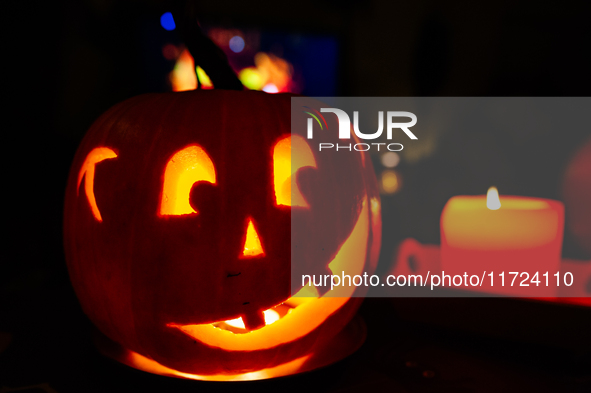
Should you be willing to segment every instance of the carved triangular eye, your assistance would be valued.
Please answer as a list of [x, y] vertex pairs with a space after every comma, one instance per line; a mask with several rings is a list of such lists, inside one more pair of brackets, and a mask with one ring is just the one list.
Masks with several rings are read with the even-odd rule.
[[190, 145], [174, 154], [169, 160], [166, 166], [163, 184], [159, 215], [179, 215], [194, 214], [199, 213], [191, 207], [189, 199], [191, 189], [194, 183], [200, 181], [205, 181], [216, 184], [216, 175], [214, 166], [212, 161], [204, 149], [197, 145]]
[[[295, 174], [302, 168], [307, 167], [311, 167], [316, 168], [316, 162], [314, 156], [310, 147], [303, 137], [295, 135], [288, 136], [278, 141], [274, 147], [273, 157], [274, 169], [274, 181], [275, 199], [277, 205], [306, 207], [310, 207], [307, 202], [297, 187]], [[292, 183], [295, 187], [292, 193]]]
[[94, 196], [94, 180], [95, 166], [102, 161], [108, 159], [116, 158], [117, 154], [109, 148], [103, 147], [99, 147], [92, 150], [87, 156], [78, 174], [77, 189], [77, 194], [83, 177], [85, 178], [85, 190], [86, 196], [94, 216], [97, 221], [102, 222], [102, 218]]

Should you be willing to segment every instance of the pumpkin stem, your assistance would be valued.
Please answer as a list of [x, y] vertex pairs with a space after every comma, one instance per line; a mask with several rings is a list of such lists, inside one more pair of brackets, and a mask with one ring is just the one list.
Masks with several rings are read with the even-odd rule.
[[[195, 67], [200, 66], [208, 75], [215, 88], [229, 90], [243, 90], [244, 88], [242, 84], [230, 66], [226, 55], [201, 29], [197, 17], [197, 8], [196, 1], [192, 0], [177, 0], [172, 2], [172, 12], [177, 22], [177, 26], [187, 48], [194, 59]], [[197, 77], [198, 83], [197, 88], [200, 88], [200, 83]]]

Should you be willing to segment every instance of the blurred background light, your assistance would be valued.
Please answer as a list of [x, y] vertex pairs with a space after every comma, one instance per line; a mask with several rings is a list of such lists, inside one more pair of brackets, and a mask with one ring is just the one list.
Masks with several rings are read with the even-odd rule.
[[238, 53], [242, 52], [245, 46], [245, 43], [243, 38], [239, 36], [233, 36], [229, 41], [229, 47], [233, 52]]
[[180, 52], [178, 47], [173, 44], [168, 44], [164, 45], [162, 49], [162, 55], [168, 60], [176, 60], [179, 56]]
[[163, 28], [168, 31], [173, 31], [176, 27], [172, 14], [169, 12], [165, 12], [167, 13], [162, 14], [160, 18], [160, 23]]
[[387, 168], [393, 168], [395, 167], [399, 164], [400, 160], [400, 156], [395, 152], [385, 152], [381, 157], [381, 161], [383, 166]]
[[[273, 32], [256, 28], [229, 28], [212, 25], [202, 25], [203, 31], [225, 54], [231, 67], [246, 88], [252, 90], [261, 90], [269, 93], [288, 92], [300, 94], [330, 96], [336, 94], [337, 40], [334, 36], [322, 36], [281, 32]], [[190, 71], [189, 60], [193, 60], [189, 52], [184, 52], [185, 46], [175, 37], [159, 30], [164, 38], [159, 45], [161, 58], [159, 62], [149, 62], [154, 68], [156, 63], [166, 72], [167, 77], [162, 84], [168, 84], [172, 91], [190, 90], [199, 81], [203, 89], [214, 88], [203, 70], [197, 69], [198, 77], [183, 74]], [[169, 12], [161, 16], [161, 26], [166, 29], [172, 29], [175, 23]]]
[[203, 69], [199, 66], [195, 67], [193, 58], [187, 49], [180, 49], [170, 44], [163, 48], [163, 55], [168, 58], [167, 55], [173, 56], [171, 55], [181, 52], [176, 59], [175, 66], [169, 75], [169, 79], [172, 86], [172, 91], [180, 91], [193, 90], [197, 88], [197, 81], [199, 80], [202, 89], [213, 89], [213, 85], [209, 77]]
[[278, 93], [279, 91], [277, 87], [273, 83], [269, 83], [264, 86], [262, 90], [265, 92], [270, 93]]
[[[291, 77], [291, 64], [285, 60], [273, 55], [260, 52], [255, 55], [255, 63], [256, 67], [248, 67], [238, 70], [238, 76], [243, 85], [250, 90], [261, 90], [268, 93], [291, 92], [294, 84]], [[196, 68], [197, 76], [195, 76], [194, 62], [193, 58], [187, 49], [183, 49], [181, 53], [176, 57], [176, 61], [173, 71], [169, 74], [169, 78], [173, 91], [178, 91], [191, 90], [197, 88], [197, 80], [199, 80], [203, 89], [211, 89], [213, 86], [209, 78], [205, 72], [200, 66]], [[173, 45], [166, 45], [162, 51], [164, 57], [170, 60], [174, 59], [175, 54], [181, 51]]]
[[393, 170], [384, 170], [381, 175], [381, 188], [383, 193], [388, 194], [393, 194], [398, 191], [400, 187], [400, 183], [398, 174]]
[[292, 69], [292, 65], [284, 59], [274, 55], [263, 52], [260, 52], [255, 55], [254, 59], [255, 65], [265, 79], [265, 87], [269, 84], [273, 84], [277, 90], [277, 92], [282, 92], [289, 91], [291, 81]]
[[201, 84], [201, 88], [204, 89], [213, 89], [213, 85], [209, 77], [203, 69], [199, 66], [197, 66], [196, 71], [197, 77], [198, 79]]
[[196, 89], [197, 85], [197, 78], [195, 71], [194, 61], [188, 50], [184, 49], [177, 59], [174, 67], [169, 76], [173, 91], [183, 91]]
[[254, 90], [261, 90], [264, 85], [264, 79], [260, 72], [254, 67], [248, 67], [243, 69], [239, 73], [239, 78], [243, 85], [249, 89]]

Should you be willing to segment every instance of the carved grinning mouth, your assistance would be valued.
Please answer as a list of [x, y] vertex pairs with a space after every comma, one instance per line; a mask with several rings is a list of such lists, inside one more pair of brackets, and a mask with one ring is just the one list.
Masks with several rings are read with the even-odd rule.
[[[301, 290], [298, 294], [282, 303], [263, 311], [260, 316], [256, 315], [248, 314], [234, 319], [215, 322], [208, 325], [219, 329], [231, 332], [235, 334], [245, 334], [262, 328], [270, 325], [280, 320], [291, 313], [300, 305], [318, 297], [316, 289], [312, 287]], [[177, 328], [187, 333], [183, 326], [185, 325], [170, 323], [166, 326]], [[245, 320], [250, 322], [245, 323]], [[252, 322], [254, 319], [255, 323]]]
[[243, 334], [272, 324], [291, 312], [296, 306], [293, 306], [286, 302], [263, 311], [261, 315], [253, 315], [255, 316], [246, 315], [235, 319], [218, 322], [212, 324], [213, 326], [221, 329], [230, 331], [237, 334]]
[[[293, 341], [308, 334], [319, 326], [331, 315], [341, 308], [350, 298], [356, 288], [348, 286], [336, 287], [320, 298], [314, 286], [304, 286], [299, 293], [280, 304], [264, 311], [259, 316], [247, 315], [235, 319], [205, 324], [193, 324], [183, 325], [175, 323], [167, 323], [168, 327], [177, 329], [193, 339], [209, 346], [234, 351], [250, 351], [268, 349], [284, 343]], [[347, 239], [342, 245], [329, 267], [334, 272], [345, 272], [351, 276], [363, 273], [364, 263], [359, 263], [366, 260], [367, 243], [369, 234], [370, 214], [367, 197], [362, 202], [361, 212], [351, 233]], [[379, 202], [372, 202], [372, 214], [375, 214], [373, 206], [379, 207]]]

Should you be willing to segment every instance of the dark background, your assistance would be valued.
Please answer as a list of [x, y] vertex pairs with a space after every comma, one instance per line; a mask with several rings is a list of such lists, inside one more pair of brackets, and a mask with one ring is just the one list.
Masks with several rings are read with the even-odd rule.
[[[138, 94], [167, 90], [164, 77], [173, 65], [148, 56], [161, 47], [164, 32], [159, 25], [159, 16], [168, 9], [164, 1], [3, 1], [2, 67], [4, 171], [5, 251], [0, 268], [0, 386], [16, 387], [47, 383], [58, 392], [103, 391], [177, 391], [220, 388], [214, 384], [190, 384], [142, 374], [114, 366], [95, 353], [90, 340], [91, 326], [81, 310], [68, 280], [62, 247], [61, 221], [63, 197], [69, 166], [77, 146], [90, 124], [111, 105]], [[585, 2], [474, 2], [321, 0], [292, 2], [262, 1], [199, 2], [201, 22], [227, 27], [237, 26], [308, 35], [328, 35], [338, 40], [337, 91], [316, 94], [355, 96], [589, 96], [591, 91], [590, 28]], [[556, 339], [567, 323], [591, 324], [588, 310], [567, 306], [494, 299], [469, 303], [453, 299], [430, 299], [427, 308], [463, 308], [472, 315], [470, 326], [449, 328], [443, 320], [414, 317], [425, 304], [412, 299], [368, 299], [360, 311], [369, 325], [369, 340], [359, 353], [336, 365], [301, 377], [223, 387], [258, 390], [300, 389], [313, 379], [319, 388], [331, 391], [382, 390], [430, 392], [533, 391], [583, 391], [591, 385], [589, 347], [560, 346]], [[490, 184], [472, 175], [479, 169], [497, 177], [506, 193], [561, 199], [560, 183], [570, 156], [591, 134], [590, 128], [562, 131], [552, 136], [527, 133], [517, 136], [514, 148], [504, 152], [504, 165], [517, 174], [506, 181], [499, 171], [487, 169], [486, 156], [463, 154], [475, 148], [488, 152], [501, 148], [493, 135], [472, 135], [460, 146], [451, 134], [429, 153], [399, 164], [404, 187], [395, 195], [383, 195], [384, 237], [379, 269], [390, 267], [395, 246], [407, 236], [425, 243], [439, 243], [438, 218], [447, 198], [460, 194], [482, 194]], [[500, 324], [523, 324], [522, 330], [543, 328], [550, 332], [546, 340], [523, 340], [524, 335], [492, 335], [477, 328], [484, 315], [497, 315]], [[564, 255], [571, 258], [589, 258], [566, 231]], [[450, 165], [471, 168], [454, 177]], [[374, 156], [377, 171], [382, 170]]]

